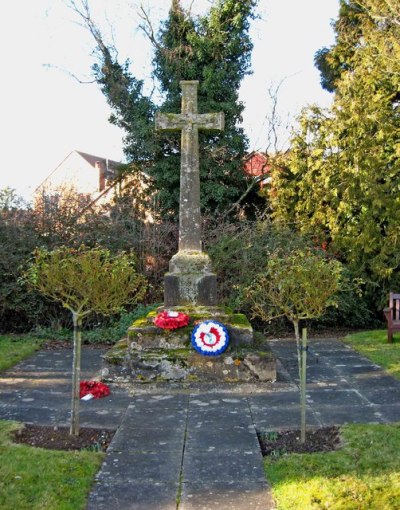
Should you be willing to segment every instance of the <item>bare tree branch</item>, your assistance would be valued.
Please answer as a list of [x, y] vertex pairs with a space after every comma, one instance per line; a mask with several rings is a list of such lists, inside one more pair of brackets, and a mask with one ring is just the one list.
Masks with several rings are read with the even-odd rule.
[[76, 80], [78, 83], [83, 84], [91, 84], [96, 83], [96, 80], [83, 80], [73, 73], [72, 72], [60, 67], [53, 64], [43, 64], [43, 67], [50, 69], [55, 69], [62, 72], [62, 73], [66, 74]]
[[[243, 193], [237, 201], [226, 211], [222, 214], [221, 219], [224, 219], [232, 212], [237, 208], [238, 208], [241, 203], [251, 191], [255, 186], [257, 184], [262, 181], [265, 177], [265, 174], [261, 174], [263, 175], [256, 176], [252, 181], [248, 187]], [[264, 165], [263, 168], [264, 169], [266, 165]]]
[[[279, 143], [280, 131], [283, 125], [283, 121], [281, 117], [278, 112], [279, 96], [280, 90], [283, 84], [284, 84], [288, 77], [284, 77], [279, 81], [277, 85], [272, 83], [268, 88], [267, 92], [269, 97], [271, 101], [271, 110], [269, 115], [267, 115], [267, 143], [266, 152], [270, 152], [271, 148], [275, 153], [280, 151]], [[287, 128], [289, 123], [287, 121], [284, 127]]]
[[142, 4], [140, 4], [140, 7], [138, 15], [143, 21], [143, 23], [139, 25], [140, 28], [145, 34], [149, 39], [155, 48], [160, 49], [160, 46], [155, 35], [155, 32], [150, 19], [149, 15], [146, 11]]
[[[68, 7], [72, 9], [83, 21], [84, 26], [87, 28], [93, 37], [100, 51], [105, 58], [111, 59], [111, 54], [110, 47], [105, 44], [103, 37], [99, 28], [95, 23], [92, 18], [89, 6], [88, 0], [80, 0], [80, 4], [79, 7], [75, 0], [69, 0]], [[114, 57], [117, 52], [114, 46], [111, 46], [111, 49], [114, 53]]]

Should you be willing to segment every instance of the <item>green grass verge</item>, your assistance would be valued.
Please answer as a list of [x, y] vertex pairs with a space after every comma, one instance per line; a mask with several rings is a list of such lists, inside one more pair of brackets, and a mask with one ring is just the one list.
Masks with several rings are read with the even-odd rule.
[[387, 330], [372, 330], [346, 336], [343, 341], [375, 363], [381, 365], [389, 374], [398, 379], [400, 379], [400, 334], [394, 335], [394, 342], [391, 344], [387, 343]]
[[314, 510], [318, 509], [341, 510], [396, 510], [400, 509], [400, 440], [400, 424], [394, 425], [347, 425], [342, 428], [343, 449], [334, 452], [310, 454], [294, 454], [281, 457], [276, 460], [264, 459], [265, 472], [269, 483], [271, 483], [278, 510]]
[[19, 336], [9, 335], [0, 335], [0, 371], [7, 369], [31, 354], [38, 350], [43, 342], [43, 340], [24, 335]]
[[0, 509], [37, 510], [75, 510], [84, 509], [87, 503], [87, 497], [104, 455], [100, 453], [85, 451], [78, 452], [74, 451], [69, 452], [41, 449], [12, 443], [9, 437], [10, 432], [22, 426], [14, 422], [0, 421]]

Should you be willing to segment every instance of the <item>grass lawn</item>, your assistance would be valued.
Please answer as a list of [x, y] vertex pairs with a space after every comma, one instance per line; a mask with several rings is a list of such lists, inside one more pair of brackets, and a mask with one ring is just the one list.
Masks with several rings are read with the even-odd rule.
[[0, 421], [0, 509], [31, 510], [75, 510], [84, 509], [87, 503], [87, 497], [95, 475], [99, 468], [104, 454], [95, 452], [83, 451], [79, 452], [75, 451], [66, 452], [62, 451], [48, 450], [12, 443], [8, 436], [11, 431], [16, 429], [21, 425], [14, 422]]
[[265, 458], [264, 463], [267, 480], [271, 483], [278, 510], [392, 510], [400, 510], [400, 425], [366, 425], [347, 425], [342, 428], [343, 449], [334, 452], [310, 454], [293, 454], [281, 457], [276, 460]]
[[44, 340], [35, 339], [25, 335], [18, 336], [10, 335], [0, 335], [0, 371], [7, 369], [39, 349]]
[[381, 365], [389, 374], [398, 379], [400, 379], [400, 334], [394, 334], [394, 342], [391, 344], [387, 343], [387, 330], [372, 330], [346, 336], [343, 341], [375, 363]]

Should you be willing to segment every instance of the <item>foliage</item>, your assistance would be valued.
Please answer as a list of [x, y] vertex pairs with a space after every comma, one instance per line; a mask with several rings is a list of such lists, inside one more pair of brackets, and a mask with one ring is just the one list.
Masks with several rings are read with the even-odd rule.
[[276, 460], [265, 458], [264, 463], [267, 480], [272, 486], [273, 495], [280, 510], [301, 510], [317, 508], [328, 508], [334, 510], [344, 509], [349, 510], [378, 508], [384, 510], [390, 510], [398, 508], [400, 480], [400, 458], [394, 454], [400, 447], [400, 425], [370, 425], [358, 424], [344, 426], [341, 430], [343, 448], [335, 452], [323, 453], [285, 455]]
[[260, 272], [247, 291], [247, 295], [251, 302], [253, 314], [267, 321], [280, 316], [286, 316], [293, 323], [306, 319], [311, 319], [321, 317], [328, 307], [336, 304], [335, 295], [340, 288], [340, 282], [342, 267], [338, 261], [327, 258], [312, 250], [295, 250], [286, 254], [281, 252], [273, 253], [267, 261], [265, 272]]
[[48, 298], [62, 303], [63, 307], [83, 317], [93, 312], [105, 315], [116, 313], [122, 310], [122, 305], [129, 303], [135, 303], [143, 297], [145, 289], [145, 283], [144, 278], [136, 273], [134, 260], [126, 254], [112, 255], [109, 250], [98, 248], [89, 249], [82, 247], [78, 249], [64, 247], [49, 252], [44, 249], [36, 250], [34, 260], [26, 274], [27, 279], [31, 285]]
[[[21, 202], [19, 198], [14, 198], [15, 207], [4, 207], [0, 212], [0, 331], [7, 332], [27, 332], [39, 326], [57, 329], [71, 326], [70, 316], [62, 306], [46, 299], [36, 290], [28, 286], [21, 276], [30, 260], [33, 252], [38, 246], [50, 250], [65, 245], [77, 249], [83, 244], [90, 247], [102, 246], [112, 253], [123, 251], [133, 252], [137, 261], [137, 271], [145, 276], [149, 282], [146, 298], [147, 303], [159, 301], [162, 295], [162, 279], [168, 268], [168, 261], [176, 251], [177, 241], [177, 225], [169, 222], [145, 222], [141, 207], [138, 203], [137, 196], [126, 190], [111, 203], [106, 205], [88, 208], [86, 196], [64, 187], [57, 190], [55, 194], [37, 196], [33, 207], [19, 208]], [[104, 323], [105, 318], [92, 316], [87, 319], [88, 325], [93, 320]], [[6, 189], [4, 194], [9, 197]]]
[[[158, 32], [149, 25], [147, 16], [144, 28], [154, 46], [153, 77], [158, 81], [163, 98], [162, 111], [173, 113], [180, 113], [180, 80], [199, 80], [199, 112], [225, 112], [225, 131], [217, 134], [200, 134], [201, 205], [203, 213], [214, 215], [226, 213], [244, 194], [249, 184], [242, 170], [242, 159], [247, 148], [247, 140], [242, 129], [238, 127], [244, 106], [237, 98], [241, 81], [249, 71], [252, 46], [249, 36], [249, 22], [254, 16], [256, 0], [222, 0], [214, 4], [207, 15], [196, 18], [182, 8], [179, 0], [173, 0], [168, 18], [161, 26]], [[158, 212], [165, 218], [177, 219], [179, 196], [179, 136], [171, 135], [167, 137], [163, 134], [155, 138], [154, 129], [154, 115], [158, 107], [143, 93], [143, 82], [131, 74], [129, 62], [119, 63], [116, 49], [106, 44], [89, 11], [87, 2], [83, 1], [83, 9], [78, 9], [75, 2], [71, 2], [94, 37], [98, 51], [99, 61], [94, 67], [95, 77], [113, 111], [111, 122], [125, 130], [125, 152], [130, 162], [153, 177]], [[250, 194], [246, 195], [247, 206], [258, 198]]]
[[42, 343], [42, 339], [28, 337], [26, 336], [14, 336], [8, 335], [6, 336], [0, 336], [0, 371], [5, 370], [14, 365], [26, 357], [32, 354], [39, 349]]
[[16, 192], [16, 190], [9, 187], [5, 187], [7, 188], [0, 189], [0, 209], [2, 212], [19, 209], [25, 206], [24, 200]]
[[362, 37], [361, 20], [360, 16], [363, 10], [359, 2], [350, 0], [340, 0], [339, 18], [333, 23], [333, 27], [336, 33], [336, 40], [334, 45], [330, 48], [322, 48], [316, 52], [314, 60], [316, 66], [321, 74], [321, 83], [322, 87], [330, 92], [336, 91], [336, 83], [341, 77], [342, 73], [352, 70], [352, 61], [357, 45]]
[[383, 367], [389, 374], [398, 379], [400, 379], [400, 352], [398, 347], [398, 343], [400, 340], [400, 335], [395, 333], [394, 336], [394, 343], [390, 345], [387, 341], [387, 330], [371, 330], [349, 335], [344, 338], [344, 342], [349, 344], [352, 348], [359, 352], [364, 356], [368, 358], [373, 362]]
[[[174, 2], [168, 20], [163, 24], [159, 33], [154, 60], [154, 75], [159, 81], [166, 98], [160, 110], [175, 113], [180, 112], [180, 80], [199, 80], [199, 112], [212, 112], [223, 111], [225, 115], [225, 128], [223, 132], [212, 135], [200, 133], [200, 172], [202, 196], [201, 203], [203, 213], [214, 216], [227, 211], [240, 197], [247, 188], [247, 184], [242, 168], [242, 160], [247, 148], [247, 140], [242, 129], [238, 127], [244, 107], [238, 98], [240, 84], [244, 76], [248, 74], [252, 44], [248, 36], [249, 20], [254, 17], [255, 1], [224, 0], [214, 4], [207, 16], [194, 20], [180, 6], [180, 2]], [[179, 176], [176, 170], [179, 166], [179, 136], [169, 138], [161, 137], [161, 152], [157, 155], [160, 159], [151, 171], [155, 179], [160, 205], [165, 211], [172, 210], [176, 211], [179, 198]]]
[[[106, 343], [110, 344], [114, 343], [122, 338], [126, 335], [128, 329], [134, 321], [141, 317], [145, 316], [151, 311], [162, 304], [157, 304], [145, 306], [140, 304], [131, 312], [123, 312], [118, 319], [115, 318], [109, 323], [85, 326], [83, 338], [84, 344]], [[64, 328], [60, 329], [38, 326], [31, 334], [36, 337], [53, 340], [71, 340], [72, 334], [71, 329]]]
[[342, 272], [342, 283], [341, 287], [335, 296], [336, 305], [327, 309], [323, 316], [316, 321], [312, 321], [312, 325], [318, 328], [344, 327], [351, 329], [373, 327], [379, 327], [383, 321], [376, 318], [369, 308], [367, 300], [363, 292], [363, 281], [353, 275], [347, 266], [343, 265]]
[[83, 510], [86, 506], [88, 493], [103, 459], [103, 454], [89, 451], [65, 451], [48, 450], [12, 443], [8, 436], [12, 431], [20, 428], [22, 424], [6, 421], [0, 421], [0, 448], [2, 461], [0, 465], [0, 508], [6, 509], [17, 508], [21, 510]]
[[[218, 278], [218, 289], [220, 298], [224, 304], [236, 310], [240, 310], [246, 313], [251, 313], [250, 304], [246, 292], [270, 256], [278, 251], [284, 251], [315, 249], [319, 244], [318, 239], [310, 235], [301, 235], [284, 223], [272, 222], [267, 218], [260, 217], [255, 221], [242, 221], [234, 223], [216, 224], [210, 223], [206, 224], [206, 249], [212, 259], [213, 266]], [[360, 291], [362, 283], [343, 265], [343, 285], [336, 295], [335, 299], [337, 306], [328, 308], [326, 312], [320, 319], [310, 321], [314, 327], [334, 327], [338, 326], [351, 328], [373, 326], [376, 322], [372, 318], [365, 299]], [[256, 326], [266, 328], [272, 333], [287, 329], [289, 325], [286, 320], [275, 320], [270, 323], [260, 322], [256, 319]]]
[[269, 219], [260, 217], [255, 221], [243, 221], [232, 223], [207, 224], [205, 237], [207, 241], [206, 249], [212, 259], [214, 269], [218, 277], [218, 290], [221, 298], [225, 304], [235, 309], [248, 310], [248, 302], [244, 291], [252, 282], [263, 267], [271, 254], [278, 250], [286, 248], [288, 250], [312, 247], [311, 240], [296, 234], [294, 230], [282, 224], [272, 224]]
[[354, 275], [363, 279], [371, 307], [376, 311], [380, 311], [387, 299], [388, 292], [400, 287], [400, 269], [398, 211], [400, 203], [400, 146], [399, 141], [400, 123], [399, 106], [400, 92], [400, 4], [398, 0], [392, 2], [368, 0], [354, 3], [362, 9], [357, 16], [357, 25], [362, 34], [353, 48], [350, 70], [343, 70], [335, 82], [336, 94], [331, 110], [324, 111], [314, 106], [304, 111], [299, 120], [299, 126], [293, 138], [291, 151], [276, 161], [273, 173], [274, 187], [271, 199], [275, 217], [296, 225], [304, 233], [312, 233], [328, 246], [328, 250], [346, 262]]
[[87, 194], [78, 193], [74, 187], [64, 185], [57, 187], [50, 192], [43, 191], [35, 196], [34, 205], [32, 211], [32, 218], [34, 222], [34, 228], [40, 240], [41, 244], [51, 249], [57, 246], [74, 243], [77, 233], [83, 229], [83, 224], [88, 220], [93, 211], [86, 209], [92, 201], [91, 195]]
[[378, 57], [386, 60], [386, 64], [397, 66], [395, 53], [399, 51], [399, 9], [400, 5], [398, 0], [340, 0], [339, 18], [332, 24], [337, 36], [335, 42], [330, 48], [322, 48], [315, 54], [315, 64], [321, 74], [321, 86], [331, 92], [336, 91], [340, 81], [346, 73], [353, 72], [358, 65], [359, 50], [369, 45]]
[[38, 244], [39, 240], [34, 228], [34, 222], [30, 209], [4, 208], [0, 213], [0, 331], [6, 331], [21, 332], [29, 330], [35, 323], [40, 321], [45, 314], [49, 317], [53, 316], [53, 306], [47, 307], [42, 298], [34, 291], [28, 288], [25, 282], [20, 279], [20, 270]]
[[177, 225], [166, 221], [152, 221], [148, 216], [156, 216], [154, 209], [148, 207], [144, 195], [152, 194], [148, 184], [139, 193], [136, 187], [138, 176], [129, 175], [130, 184], [123, 187], [110, 203], [88, 207], [88, 197], [67, 188], [59, 188], [54, 196], [43, 195], [37, 198], [32, 214], [32, 220], [41, 245], [51, 249], [64, 245], [78, 248], [83, 244], [89, 247], [101, 246], [115, 253], [122, 251], [129, 251], [135, 254], [138, 272], [145, 275], [149, 282], [148, 292], [146, 298], [148, 302], [159, 300], [162, 279], [168, 267], [168, 261], [176, 251], [177, 239]]

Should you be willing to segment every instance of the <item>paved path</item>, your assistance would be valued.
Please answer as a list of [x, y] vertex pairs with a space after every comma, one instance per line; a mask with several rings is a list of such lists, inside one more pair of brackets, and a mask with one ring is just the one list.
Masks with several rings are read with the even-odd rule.
[[[156, 389], [152, 394], [145, 390], [132, 396], [122, 389], [113, 388], [110, 397], [81, 403], [81, 425], [109, 428], [118, 428], [89, 499], [88, 510], [147, 510], [268, 509], [273, 508], [270, 492], [263, 474], [262, 461], [255, 430], [273, 430], [298, 427], [299, 417], [296, 353], [291, 340], [276, 340], [270, 344], [282, 362], [279, 381], [273, 384], [209, 387], [187, 390]], [[400, 381], [396, 381], [379, 368], [337, 340], [326, 339], [309, 342], [318, 359], [309, 355], [307, 423], [312, 426], [362, 422], [386, 423], [400, 420]], [[0, 418], [47, 424], [67, 424], [69, 419], [71, 351], [42, 351], [0, 376]], [[88, 349], [83, 352], [83, 378], [90, 378], [100, 367], [100, 351]]]
[[98, 476], [97, 486], [91, 494], [88, 508], [92, 510], [113, 508], [181, 510], [198, 509], [267, 509], [273, 507], [263, 471], [261, 455], [247, 399], [229, 394], [199, 394], [193, 395], [177, 394], [173, 395], [145, 395], [135, 398], [133, 403], [129, 405], [120, 428], [115, 436], [106, 459]]

